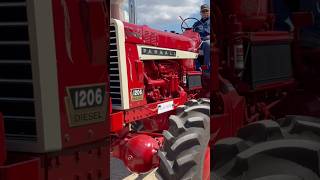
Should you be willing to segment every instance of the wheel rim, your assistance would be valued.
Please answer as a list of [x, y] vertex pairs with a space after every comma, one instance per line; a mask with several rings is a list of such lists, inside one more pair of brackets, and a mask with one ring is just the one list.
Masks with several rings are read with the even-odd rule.
[[209, 145], [206, 149], [205, 154], [203, 165], [202, 179], [205, 180], [209, 180], [210, 178], [210, 148]]

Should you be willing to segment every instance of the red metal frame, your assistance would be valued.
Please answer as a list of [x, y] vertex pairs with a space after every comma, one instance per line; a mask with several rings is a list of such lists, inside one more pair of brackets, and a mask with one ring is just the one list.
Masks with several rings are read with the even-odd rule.
[[203, 173], [202, 178], [204, 180], [209, 180], [210, 178], [210, 171], [211, 173], [210, 168], [210, 147], [208, 146], [205, 152], [204, 161]]
[[124, 116], [124, 112], [122, 111], [118, 111], [120, 112], [115, 112], [110, 115], [110, 132], [116, 132], [121, 131], [124, 127], [124, 123], [125, 121]]
[[131, 123], [137, 121], [141, 121], [151, 117], [158, 116], [158, 105], [166, 102], [173, 101], [174, 106], [173, 109], [174, 110], [179, 106], [184, 104], [187, 100], [187, 98], [186, 93], [183, 93], [181, 97], [170, 100], [162, 101], [154, 103], [147, 104], [147, 105], [135, 108], [130, 109], [125, 111], [113, 111], [110, 115], [111, 128], [111, 132], [115, 133], [120, 131], [125, 128], [126, 124]]
[[40, 164], [40, 160], [39, 158], [25, 157], [20, 157], [16, 155], [12, 157], [9, 156], [10, 161], [8, 161], [5, 165], [1, 166], [0, 167], [0, 179], [3, 180], [20, 180], [22, 179], [43, 180], [43, 178], [40, 178], [40, 171], [41, 173]]
[[[246, 103], [245, 98], [239, 95], [235, 89], [229, 89], [229, 91], [223, 93], [219, 92], [214, 96], [211, 96], [211, 101], [213, 102], [217, 101], [217, 103], [213, 103], [213, 108], [221, 109], [221, 112], [213, 112], [211, 115], [211, 124], [210, 128], [211, 136], [211, 143], [212, 143], [222, 138], [234, 136], [238, 129], [244, 125], [246, 121], [245, 116], [246, 118]], [[220, 86], [229, 86], [231, 85], [227, 80], [222, 80]]]
[[74, 148], [66, 149], [61, 152], [48, 154], [41, 158], [45, 165], [44, 169], [46, 173], [42, 179], [51, 180], [63, 179], [67, 180], [72, 179], [105, 179], [109, 178], [109, 166], [108, 164], [109, 150], [106, 139], [98, 142], [91, 142], [90, 144], [84, 145]]
[[[167, 101], [163, 101], [154, 103], [148, 104], [144, 106], [128, 110], [129, 111], [125, 111], [125, 122], [128, 123], [140, 120], [157, 115], [158, 115], [158, 105], [162, 103], [169, 102], [168, 99]], [[187, 97], [186, 96], [182, 96], [184, 97], [176, 98], [169, 101], [173, 101], [174, 105], [174, 106], [173, 110], [177, 108], [178, 106], [182, 105], [187, 101]]]
[[105, 179], [109, 178], [109, 168], [108, 166], [109, 148], [106, 140], [95, 142], [91, 142], [90, 144], [82, 145], [77, 147], [65, 149], [59, 152], [40, 154], [14, 153], [9, 153], [8, 160], [4, 166], [0, 166], [0, 180], [19, 180], [23, 179], [42, 180], [54, 180], [61, 179], [65, 180], [74, 179]]

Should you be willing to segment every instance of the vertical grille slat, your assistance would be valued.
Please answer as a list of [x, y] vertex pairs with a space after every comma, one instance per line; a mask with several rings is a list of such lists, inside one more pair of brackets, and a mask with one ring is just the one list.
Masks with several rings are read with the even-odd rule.
[[118, 46], [116, 29], [114, 26], [110, 26], [110, 36], [109, 55], [110, 55], [109, 62], [109, 66], [110, 86], [110, 91], [112, 102], [113, 107], [121, 107], [122, 99], [121, 95], [120, 82], [119, 59], [118, 61]]
[[6, 135], [8, 139], [18, 140], [33, 141], [37, 140], [36, 119], [34, 105], [33, 83], [32, 70], [32, 64], [30, 52], [30, 46], [27, 13], [26, 0], [0, 0], [0, 67], [0, 112], [2, 112], [4, 116]]

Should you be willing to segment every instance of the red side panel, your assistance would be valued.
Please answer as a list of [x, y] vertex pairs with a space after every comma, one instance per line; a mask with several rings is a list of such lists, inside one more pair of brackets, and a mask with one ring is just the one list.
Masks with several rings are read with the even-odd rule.
[[[108, 77], [106, 60], [107, 56], [108, 40], [106, 32], [108, 31], [106, 5], [104, 0], [53, 0], [54, 24], [58, 74], [59, 86], [59, 102], [61, 118], [61, 135], [63, 148], [91, 142], [106, 137], [109, 130], [107, 119], [108, 99], [105, 95]], [[75, 110], [75, 97], [73, 94], [81, 93], [82, 90], [85, 92], [78, 96], [85, 105], [92, 100], [91, 107], [85, 106]], [[95, 101], [104, 102], [103, 107], [106, 108], [106, 112], [94, 113], [95, 106], [94, 105]], [[94, 91], [92, 94], [92, 88], [97, 85], [103, 88], [103, 92]], [[75, 87], [80, 89], [70, 94], [70, 89]], [[104, 119], [97, 122], [90, 121], [93, 119]], [[70, 116], [75, 117], [72, 125]], [[103, 95], [101, 100], [101, 93]]]
[[130, 108], [133, 108], [145, 105], [147, 104], [146, 96], [144, 92], [144, 95], [143, 100], [134, 100], [134, 98], [132, 98], [132, 92], [136, 89], [145, 89], [144, 80], [144, 75], [143, 77], [144, 71], [144, 67], [143, 62], [139, 60], [139, 58], [137, 50], [137, 46], [136, 44], [132, 44], [126, 43], [125, 45], [126, 51], [127, 71], [128, 82], [129, 94], [129, 104]]
[[12, 158], [14, 157], [10, 158], [13, 162], [8, 162], [8, 164], [4, 166], [0, 166], [0, 180], [40, 180], [39, 176], [40, 174], [40, 160], [37, 158], [23, 158], [19, 159], [18, 157]]
[[215, 142], [220, 139], [228, 137], [235, 136], [238, 129], [242, 127], [245, 122], [245, 117], [246, 105], [244, 97], [238, 95], [238, 93], [234, 90], [236, 89], [229, 89], [227, 93], [226, 91], [222, 96], [224, 109], [224, 113], [220, 114], [212, 115], [211, 118], [210, 131], [211, 129], [211, 141]]
[[124, 114], [121, 110], [120, 112], [112, 113], [110, 116], [110, 132], [117, 132], [123, 129], [124, 121]]
[[44, 160], [45, 160], [46, 164], [47, 174], [46, 180], [100, 180], [98, 179], [105, 180], [109, 178], [108, 157], [110, 153], [105, 141], [102, 141], [95, 144], [93, 143], [85, 145], [72, 149], [65, 150], [60, 153], [55, 155], [53, 154], [46, 156]]

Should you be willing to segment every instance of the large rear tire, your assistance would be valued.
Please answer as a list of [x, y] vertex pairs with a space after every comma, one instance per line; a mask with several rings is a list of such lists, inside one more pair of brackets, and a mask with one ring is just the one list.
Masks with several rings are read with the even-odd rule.
[[288, 116], [276, 122], [267, 120], [253, 123], [239, 130], [237, 137], [224, 139], [217, 142], [212, 149], [212, 164], [213, 172], [217, 176], [226, 180], [314, 180], [319, 180], [320, 170], [320, 119], [303, 116]]
[[[157, 179], [168, 180], [178, 180], [189, 179], [200, 180], [203, 175], [204, 170], [205, 158], [210, 137], [210, 100], [204, 99], [199, 100], [192, 100], [186, 103], [186, 105], [182, 106], [177, 109], [177, 114], [170, 116], [170, 126], [168, 130], [163, 132], [165, 140], [163, 147], [158, 153], [160, 160], [160, 165], [156, 173]], [[210, 172], [210, 168], [208, 167], [208, 172]]]

